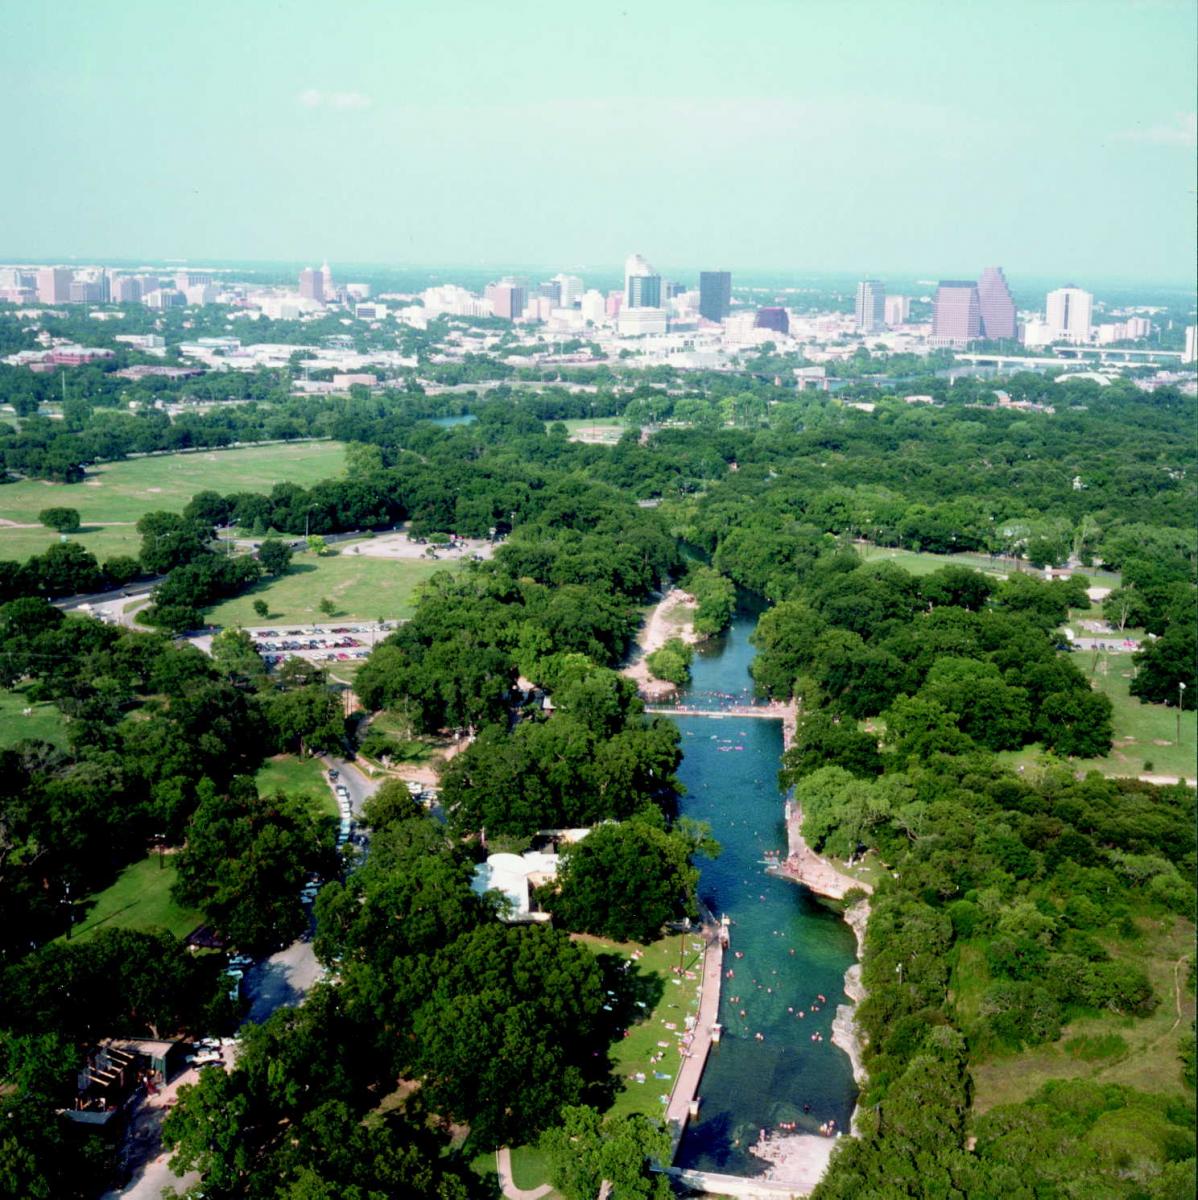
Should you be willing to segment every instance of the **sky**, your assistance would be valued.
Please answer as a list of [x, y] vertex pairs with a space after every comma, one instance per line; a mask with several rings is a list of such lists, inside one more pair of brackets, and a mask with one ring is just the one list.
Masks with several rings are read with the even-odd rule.
[[617, 266], [635, 249], [660, 268], [782, 269], [973, 278], [985, 264], [1073, 283], [1104, 279], [1192, 284], [1195, 260], [1196, 8], [1193, 0], [602, 0], [581, 5], [545, 0], [105, 0], [0, 0], [0, 101], [3, 117], [0, 255], [29, 259], [321, 260], [418, 266], [523, 263], [573, 270]]

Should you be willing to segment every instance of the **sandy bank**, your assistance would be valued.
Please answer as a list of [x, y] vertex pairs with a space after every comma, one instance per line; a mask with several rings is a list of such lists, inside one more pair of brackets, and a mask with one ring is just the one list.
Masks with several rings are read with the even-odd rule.
[[652, 703], [673, 697], [677, 691], [675, 684], [651, 678], [645, 657], [661, 647], [669, 640], [676, 637], [690, 645], [701, 640], [693, 631], [693, 617], [697, 604], [694, 597], [675, 587], [666, 592], [651, 612], [639, 632], [632, 662], [622, 670], [622, 674], [634, 680], [642, 697]]

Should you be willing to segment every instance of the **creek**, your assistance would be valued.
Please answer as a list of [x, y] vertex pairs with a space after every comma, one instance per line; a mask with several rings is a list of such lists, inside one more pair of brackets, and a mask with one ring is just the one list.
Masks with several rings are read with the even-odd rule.
[[[680, 805], [682, 815], [708, 822], [723, 851], [715, 860], [699, 859], [699, 897], [717, 917], [726, 914], [732, 922], [720, 1002], [721, 1042], [713, 1046], [699, 1089], [699, 1117], [689, 1123], [674, 1163], [679, 1167], [741, 1175], [762, 1174], [767, 1164], [749, 1152], [763, 1128], [774, 1134], [793, 1121], [795, 1132], [818, 1134], [822, 1123], [834, 1120], [838, 1129], [848, 1132], [857, 1092], [847, 1056], [830, 1041], [837, 1004], [845, 1003], [844, 972], [855, 960], [857, 942], [846, 923], [805, 888], [766, 872], [766, 851], [787, 852], [782, 803], [777, 777], [783, 747], [781, 721], [731, 716], [724, 718], [677, 716], [684, 757], [678, 774], [687, 789]], [[678, 699], [683, 704], [708, 710], [753, 702], [748, 668], [754, 653], [749, 641], [756, 616], [739, 612], [726, 634], [697, 647], [691, 682]]]

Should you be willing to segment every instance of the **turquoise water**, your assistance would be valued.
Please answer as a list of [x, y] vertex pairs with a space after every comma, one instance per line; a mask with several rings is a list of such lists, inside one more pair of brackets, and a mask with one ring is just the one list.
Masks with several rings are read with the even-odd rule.
[[[830, 1042], [836, 1006], [845, 1002], [842, 976], [855, 957], [856, 941], [844, 921], [798, 885], [766, 874], [765, 850], [786, 851], [783, 806], [776, 778], [782, 751], [781, 725], [779, 721], [731, 717], [723, 718], [678, 717], [685, 755], [679, 773], [688, 791], [681, 803], [682, 814], [709, 822], [724, 851], [716, 861], [700, 860], [700, 896], [715, 914], [731, 917], [731, 944], [724, 965], [734, 976], [723, 980], [720, 1010], [724, 1038], [712, 1051], [700, 1085], [701, 1111], [686, 1131], [675, 1163], [679, 1166], [744, 1175], [760, 1174], [767, 1164], [747, 1152], [762, 1128], [776, 1131], [781, 1123], [795, 1122], [798, 1132], [818, 1133], [820, 1124], [834, 1118], [840, 1129], [848, 1130], [856, 1093], [848, 1057]], [[713, 709], [749, 699], [752, 617], [739, 615], [726, 636], [699, 650], [692, 668], [693, 682], [680, 701]]]

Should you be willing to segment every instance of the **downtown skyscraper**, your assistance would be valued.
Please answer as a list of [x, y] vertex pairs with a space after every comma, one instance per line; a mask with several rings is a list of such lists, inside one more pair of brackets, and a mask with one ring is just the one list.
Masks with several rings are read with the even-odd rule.
[[699, 312], [703, 318], [717, 323], [722, 321], [729, 315], [731, 296], [731, 273], [727, 271], [701, 271], [699, 277]]
[[977, 282], [983, 336], [990, 340], [1014, 340], [1017, 335], [1016, 308], [1002, 269], [998, 267], [986, 267]]
[[939, 282], [934, 302], [932, 340], [934, 344], [963, 346], [982, 336], [981, 308], [977, 283], [973, 281], [948, 280]]
[[857, 329], [863, 333], [877, 332], [885, 327], [885, 285], [879, 280], [865, 280], [858, 283], [857, 287], [855, 309], [855, 321]]

